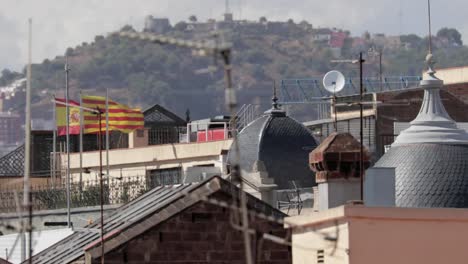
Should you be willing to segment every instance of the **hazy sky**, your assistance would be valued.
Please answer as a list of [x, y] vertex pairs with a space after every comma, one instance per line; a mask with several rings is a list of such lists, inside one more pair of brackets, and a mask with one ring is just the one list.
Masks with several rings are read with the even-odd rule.
[[[194, 14], [201, 20], [209, 18], [221, 19], [225, 4], [224, 0], [24, 0], [0, 0], [0, 69], [9, 68], [20, 70], [27, 61], [27, 20], [30, 16], [33, 20], [33, 61], [37, 62], [63, 54], [67, 47], [78, 45], [84, 41], [89, 42], [93, 40], [95, 35], [104, 34], [118, 29], [128, 23], [141, 30], [145, 16], [150, 14], [159, 17], [168, 17], [173, 24]], [[381, 32], [392, 35], [410, 33], [427, 34], [426, 17], [426, 0], [230, 0], [230, 7], [236, 18], [255, 20], [264, 15], [269, 20], [286, 20], [291, 17], [297, 22], [305, 19], [315, 27], [320, 26], [338, 27], [351, 30], [353, 35], [359, 35], [367, 29], [372, 33]], [[468, 8], [468, 0], [432, 0], [433, 33], [443, 26], [457, 28], [463, 36], [464, 41], [468, 43], [468, 19], [466, 15]]]

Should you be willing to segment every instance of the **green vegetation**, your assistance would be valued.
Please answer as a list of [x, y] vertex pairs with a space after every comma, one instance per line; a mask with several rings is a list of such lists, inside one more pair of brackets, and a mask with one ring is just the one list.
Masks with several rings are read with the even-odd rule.
[[[80, 90], [85, 93], [103, 95], [108, 87], [113, 100], [144, 108], [156, 103], [162, 104], [182, 116], [189, 107], [194, 118], [204, 117], [224, 113], [222, 64], [213, 58], [194, 56], [190, 50], [113, 37], [96, 36], [93, 43], [83, 43], [66, 51], [71, 69], [70, 84], [73, 97], [77, 98]], [[364, 45], [355, 46], [351, 37], [346, 38], [340, 55], [328, 46], [327, 41], [313, 41], [312, 36], [315, 32], [305, 20], [297, 24], [291, 20], [285, 23], [269, 22], [263, 16], [260, 23], [233, 26], [226, 37], [234, 44], [233, 60], [234, 86], [239, 89], [239, 103], [267, 102], [270, 97], [273, 80], [319, 76], [334, 68], [342, 71], [348, 75], [357, 75], [356, 65], [334, 64], [329, 60], [356, 57], [361, 49], [366, 51], [372, 46], [376, 46], [369, 34], [363, 37]], [[401, 47], [383, 48], [383, 67], [384, 75], [420, 75], [424, 65], [423, 61], [427, 52], [427, 40], [416, 35], [405, 35], [401, 38]], [[434, 46], [437, 67], [456, 66], [467, 65], [468, 47], [462, 45], [461, 36], [455, 29], [444, 28], [439, 31]], [[39, 91], [57, 92], [56, 88], [63, 89], [63, 71], [64, 57], [60, 56], [52, 60], [46, 60], [40, 64], [33, 65], [33, 84], [35, 97], [44, 96]], [[195, 16], [191, 16], [188, 22], [179, 22], [166, 34], [184, 38], [200, 38], [200, 34], [187, 30], [188, 25], [200, 24]], [[378, 59], [368, 57], [365, 69], [366, 76], [377, 76], [379, 69]], [[4, 70], [0, 79], [0, 86], [17, 77], [17, 73]], [[196, 73], [214, 63], [218, 70], [203, 74]], [[125, 26], [122, 30], [134, 30], [129, 26]]]

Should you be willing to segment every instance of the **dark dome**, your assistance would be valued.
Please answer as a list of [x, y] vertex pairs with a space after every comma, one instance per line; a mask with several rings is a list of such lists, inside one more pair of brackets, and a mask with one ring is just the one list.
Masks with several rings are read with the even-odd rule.
[[[273, 109], [268, 111], [245, 127], [238, 135], [238, 140], [240, 155], [240, 165], [242, 170], [248, 172], [254, 172], [258, 162], [263, 162], [264, 167], [268, 173], [268, 177], [273, 178], [279, 189], [287, 189], [290, 187], [288, 182], [293, 180], [297, 181], [304, 187], [310, 187], [315, 185], [315, 177], [308, 164], [308, 156], [311, 151], [317, 147], [317, 142], [309, 130], [304, 126], [290, 117], [286, 116], [285, 112], [277, 109]], [[234, 153], [234, 145], [228, 153], [228, 164], [232, 160]]]
[[443, 207], [468, 208], [468, 146], [464, 145], [432, 144], [410, 144], [391, 147], [389, 151], [376, 163], [375, 167], [396, 167], [396, 206], [405, 207]]

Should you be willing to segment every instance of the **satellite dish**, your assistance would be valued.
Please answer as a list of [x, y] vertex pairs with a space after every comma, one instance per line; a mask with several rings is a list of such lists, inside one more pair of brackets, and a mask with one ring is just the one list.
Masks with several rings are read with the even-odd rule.
[[344, 89], [345, 83], [345, 79], [344, 75], [340, 72], [335, 70], [326, 73], [323, 79], [323, 83], [325, 90], [333, 94], [335, 94], [339, 92]]

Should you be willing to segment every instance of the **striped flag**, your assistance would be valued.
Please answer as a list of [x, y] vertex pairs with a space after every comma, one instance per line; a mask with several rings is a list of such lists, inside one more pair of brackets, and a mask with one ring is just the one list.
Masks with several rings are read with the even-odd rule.
[[[65, 102], [66, 104], [66, 99], [59, 98], [55, 98], [56, 104], [56, 117], [57, 135], [59, 136], [66, 135], [66, 109]], [[80, 134], [80, 109], [77, 107], [70, 106], [73, 105], [79, 106], [79, 103], [69, 99], [69, 134], [72, 135]]]
[[[144, 127], [144, 120], [143, 113], [138, 109], [132, 109], [125, 105], [117, 103], [111, 100], [108, 100], [109, 126], [109, 131], [117, 130], [125, 133], [129, 133], [136, 129], [140, 129]], [[106, 117], [105, 113], [106, 107], [106, 98], [99, 96], [82, 96], [82, 103], [84, 107], [96, 109], [99, 108], [103, 113], [101, 116], [101, 124], [102, 128], [101, 132], [105, 132], [106, 128]], [[84, 133], [95, 133], [99, 132], [99, 123], [98, 116], [94, 113], [86, 111], [84, 113]]]

